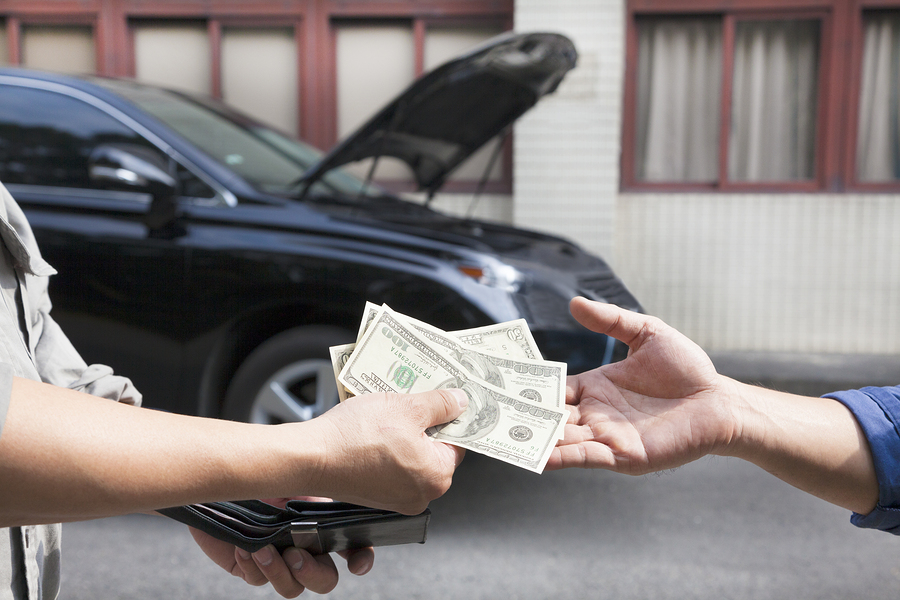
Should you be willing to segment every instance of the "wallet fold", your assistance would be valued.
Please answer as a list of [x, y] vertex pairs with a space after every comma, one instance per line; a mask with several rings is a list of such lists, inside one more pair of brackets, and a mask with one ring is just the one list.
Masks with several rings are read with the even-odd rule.
[[270, 544], [281, 550], [293, 546], [305, 549], [314, 555], [358, 548], [425, 542], [431, 513], [428, 509], [421, 513], [413, 516], [341, 502], [289, 501], [284, 509], [256, 500], [202, 503], [157, 510], [160, 514], [196, 528], [220, 540], [228, 542], [249, 552], [254, 552]]

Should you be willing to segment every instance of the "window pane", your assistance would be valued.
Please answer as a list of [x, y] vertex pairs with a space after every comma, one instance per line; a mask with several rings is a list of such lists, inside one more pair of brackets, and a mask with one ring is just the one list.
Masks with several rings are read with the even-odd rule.
[[[408, 25], [354, 25], [342, 24], [337, 29], [337, 105], [339, 137], [344, 137], [353, 131], [391, 100], [413, 81], [415, 48], [412, 27]], [[394, 159], [381, 159], [378, 164], [377, 178], [385, 180], [412, 180], [411, 174], [404, 164]], [[348, 167], [351, 171], [360, 176], [366, 176], [370, 161], [364, 161]]]
[[207, 94], [211, 93], [211, 59], [207, 28], [202, 24], [178, 24], [174, 25], [139, 25], [134, 28], [136, 79], [146, 82], [195, 93]]
[[426, 72], [470, 50], [502, 32], [502, 28], [498, 27], [476, 26], [432, 26], [427, 29], [424, 44], [424, 68]]
[[91, 73], [95, 71], [95, 54], [92, 28], [88, 26], [25, 26], [22, 31], [22, 65], [31, 68], [73, 74]]
[[781, 21], [742, 21], [736, 25], [735, 38], [731, 125], [728, 162], [729, 179], [736, 181], [791, 181], [812, 179], [815, 174], [815, 154], [819, 33], [819, 22], [815, 20], [785, 20]]
[[900, 133], [898, 92], [900, 84], [900, 14], [882, 14], [866, 15], [864, 19], [864, 49], [862, 78], [860, 95], [856, 161], [856, 176], [859, 181], [872, 182], [884, 182], [900, 179]]
[[292, 134], [297, 135], [298, 96], [297, 73], [297, 47], [292, 29], [245, 29], [225, 28], [222, 33], [222, 94], [225, 101], [264, 122]]
[[635, 173], [638, 181], [711, 182], [718, 178], [719, 132], [720, 127], [722, 32], [721, 20], [717, 18], [655, 18], [638, 20], [638, 63]]

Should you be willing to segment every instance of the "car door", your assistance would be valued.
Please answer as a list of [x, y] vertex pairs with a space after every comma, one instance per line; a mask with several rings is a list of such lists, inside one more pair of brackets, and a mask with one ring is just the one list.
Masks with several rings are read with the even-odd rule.
[[179, 246], [177, 230], [161, 235], [147, 224], [151, 198], [147, 193], [110, 189], [110, 185], [90, 176], [89, 157], [100, 146], [126, 147], [163, 162], [170, 159], [103, 104], [81, 91], [34, 81], [0, 84], [0, 180], [25, 210], [45, 259], [60, 272], [51, 278], [50, 293], [54, 306], [53, 315], [87, 361], [107, 364], [132, 379], [145, 396], [145, 404], [188, 413], [194, 408], [179, 405], [183, 341], [181, 333], [184, 299], [185, 251]]

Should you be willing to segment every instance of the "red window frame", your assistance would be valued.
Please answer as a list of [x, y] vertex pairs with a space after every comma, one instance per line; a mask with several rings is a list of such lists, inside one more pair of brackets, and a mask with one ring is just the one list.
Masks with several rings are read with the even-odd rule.
[[[900, 0], [737, 0], [730, 2], [719, 0], [628, 0], [626, 11], [626, 44], [620, 188], [624, 191], [656, 191], [771, 192], [900, 191], [900, 181], [883, 183], [858, 182], [855, 175], [856, 139], [863, 45], [863, 15], [865, 11], [880, 9], [900, 9]], [[721, 17], [723, 24], [723, 68], [718, 181], [712, 183], [650, 182], [636, 180], [634, 167], [636, 123], [637, 20], [645, 16], [682, 16], [686, 15], [712, 15]], [[813, 18], [821, 21], [820, 57], [817, 104], [815, 173], [811, 180], [779, 182], [736, 182], [727, 180], [728, 130], [730, 126], [730, 93], [732, 82], [734, 29], [736, 21], [746, 19], [786, 19], [790, 18]]]

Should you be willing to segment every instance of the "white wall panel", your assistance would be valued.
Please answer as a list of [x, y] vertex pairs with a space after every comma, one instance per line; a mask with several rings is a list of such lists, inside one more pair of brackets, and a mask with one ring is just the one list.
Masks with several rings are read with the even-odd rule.
[[[29, 68], [72, 74], [94, 73], [96, 60], [92, 28], [88, 26], [60, 26], [56, 25], [40, 26], [27, 25], [22, 28], [21, 50], [22, 54], [22, 65]], [[4, 46], [4, 56], [7, 51]]]
[[618, 270], [647, 308], [708, 349], [845, 353], [900, 353], [900, 256], [900, 202], [896, 196], [835, 194], [749, 195], [622, 194], [618, 212]]
[[298, 134], [298, 81], [297, 48], [292, 29], [259, 29], [225, 28], [222, 33], [222, 94], [225, 101], [266, 123], [293, 134]]
[[211, 94], [211, 59], [208, 32], [203, 24], [147, 25], [139, 25], [134, 27], [136, 78], [141, 81], [201, 94]]

